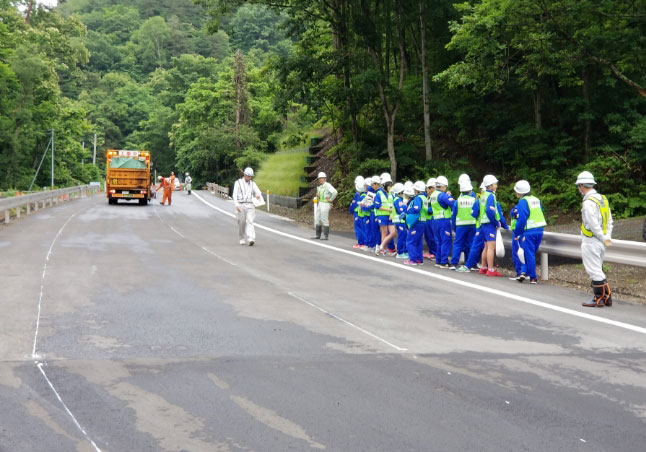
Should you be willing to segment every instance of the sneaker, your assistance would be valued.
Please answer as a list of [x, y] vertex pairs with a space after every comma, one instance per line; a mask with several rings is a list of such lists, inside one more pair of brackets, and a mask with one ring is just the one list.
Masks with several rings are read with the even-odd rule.
[[491, 277], [499, 277], [503, 276], [501, 273], [496, 270], [491, 270], [486, 272], [486, 276]]
[[396, 257], [396, 259], [408, 259], [408, 256], [405, 254], [397, 254]]
[[513, 277], [509, 277], [509, 280], [516, 281], [518, 281], [520, 277], [520, 275], [517, 275]]
[[371, 249], [368, 246], [364, 245], [359, 248], [363, 251], [368, 251]]
[[452, 265], [448, 268], [451, 270], [456, 270], [456, 266], [454, 265]]
[[527, 277], [525, 274], [520, 274], [517, 279], [520, 283], [524, 282]]
[[362, 245], [356, 244], [355, 243], [352, 247], [352, 248], [357, 249], [362, 248]]
[[425, 259], [433, 259], [434, 257], [434, 255], [430, 253], [424, 253], [423, 256]]
[[418, 265], [417, 263], [409, 259], [408, 259], [403, 262], [404, 265], [409, 265], [414, 266]]
[[248, 244], [249, 246], [253, 246], [255, 242], [253, 241], [255, 240], [250, 240]]
[[488, 272], [488, 268], [486, 267], [480, 267], [478, 271], [478, 274], [486, 274]]
[[537, 284], [537, 279], [530, 279], [530, 284]]
[[397, 254], [397, 252], [395, 251], [390, 251], [386, 253], [388, 254], [387, 255], [391, 257], [394, 256], [398, 255]]
[[424, 264], [423, 261], [418, 261], [417, 260], [416, 265], [421, 266], [425, 265]]
[[241, 245], [245, 245], [245, 239], [240, 239], [239, 244]]
[[473, 267], [468, 269], [471, 271], [474, 272], [479, 272], [479, 268], [477, 267]]
[[380, 245], [376, 245], [374, 249], [374, 253], [378, 256], [381, 250], [380, 249]]
[[439, 265], [439, 268], [445, 269], [449, 269], [450, 267], [448, 263], [447, 264], [443, 264]]
[[409, 256], [409, 253], [407, 252], [405, 253], [404, 254], [405, 258], [407, 258], [408, 260]]
[[436, 266], [434, 267], [441, 267], [441, 264], [437, 263], [433, 264]]
[[456, 272], [470, 272], [470, 269], [467, 267], [463, 265], [455, 269]]

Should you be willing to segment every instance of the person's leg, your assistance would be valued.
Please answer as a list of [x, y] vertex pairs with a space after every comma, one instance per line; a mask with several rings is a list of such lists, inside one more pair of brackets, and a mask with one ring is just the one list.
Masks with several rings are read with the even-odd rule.
[[240, 242], [245, 240], [246, 228], [246, 211], [244, 207], [245, 206], [239, 206], [241, 207], [241, 211], [237, 213], [238, 228], [239, 238]]
[[359, 246], [361, 241], [360, 238], [360, 230], [361, 222], [359, 217], [355, 215], [354, 218], [354, 229], [356, 241], [356, 245], [354, 246]]
[[407, 232], [405, 224], [400, 223], [397, 227], [398, 236], [397, 241], [397, 250], [399, 255], [403, 255], [407, 253], [406, 238], [407, 240]]
[[315, 219], [315, 235], [314, 239], [320, 239], [322, 231], [321, 208], [322, 203], [319, 203], [315, 205], [314, 217]]
[[423, 232], [424, 224], [418, 221], [409, 232], [412, 236], [411, 242], [409, 248], [409, 259], [410, 261], [419, 263], [423, 262]]
[[173, 191], [171, 190], [169, 190], [168, 199], [168, 205], [170, 206], [172, 202], [172, 195]]
[[451, 254], [452, 254], [450, 263], [452, 267], [456, 267], [458, 265], [461, 253], [465, 247], [465, 243], [468, 236], [468, 231], [466, 226], [456, 226], [456, 236]]
[[441, 265], [445, 266], [449, 264], [449, 256], [451, 251], [452, 243], [452, 234], [450, 220], [446, 219], [441, 220], [441, 243], [442, 247], [441, 258]]
[[478, 261], [480, 260], [482, 251], [484, 246], [483, 235], [481, 229], [476, 229], [470, 250], [466, 261], [465, 266], [470, 269], [475, 267]]
[[523, 248], [525, 260], [526, 274], [530, 279], [537, 280], [536, 267], [536, 252], [538, 251], [538, 247], [542, 238], [542, 231], [538, 234], [530, 230], [524, 234], [524, 239], [521, 245]]
[[247, 239], [250, 245], [255, 241], [255, 229], [254, 225], [255, 215], [255, 208], [252, 203], [245, 205], [246, 209], [246, 233]]
[[517, 278], [522, 272], [522, 263], [521, 263], [519, 258], [518, 257], [518, 250], [520, 246], [519, 240], [515, 240], [515, 234], [513, 234], [512, 237], [512, 259], [516, 275]]
[[322, 240], [328, 240], [329, 234], [329, 221], [330, 203], [323, 203], [319, 208], [324, 207], [321, 210], [322, 235]]

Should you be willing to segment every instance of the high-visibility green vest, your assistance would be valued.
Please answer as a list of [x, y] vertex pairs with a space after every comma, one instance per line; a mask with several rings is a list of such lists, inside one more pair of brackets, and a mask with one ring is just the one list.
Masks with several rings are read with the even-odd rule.
[[456, 226], [475, 225], [476, 221], [471, 214], [473, 205], [475, 202], [475, 198], [469, 195], [460, 195], [457, 200], [457, 205]]
[[[392, 209], [393, 197], [391, 194], [380, 188], [375, 196], [379, 196], [381, 201], [381, 207], [388, 208]], [[375, 216], [391, 216], [391, 211], [389, 210], [387, 211], [380, 208], [375, 208]]]
[[511, 217], [511, 221], [510, 222], [511, 226], [511, 230], [514, 231], [516, 227], [517, 222], [517, 218], [515, 217]]
[[402, 223], [402, 221], [400, 217], [399, 218], [399, 213], [397, 213], [395, 208], [394, 203], [396, 199], [400, 199], [403, 203], [403, 198], [399, 196], [393, 198], [393, 202], [391, 214], [391, 221], [396, 224]]
[[425, 222], [431, 219], [432, 218], [428, 212], [429, 202], [429, 198], [427, 194], [425, 193], [421, 193], [418, 195], [422, 201], [422, 211], [420, 212], [419, 219], [420, 222]]
[[[359, 204], [358, 204], [356, 208], [355, 208], [357, 212], [359, 217], [365, 217], [370, 215], [370, 212], [364, 211]], [[358, 202], [362, 202], [365, 199], [366, 195], [366, 193], [364, 192], [360, 194], [360, 201]]]
[[437, 190], [432, 193], [431, 198], [431, 205], [433, 213], [433, 217], [435, 220], [444, 219], [449, 219], [452, 217], [452, 213], [451, 208], [444, 208], [440, 205], [438, 200], [439, 196], [442, 191]]
[[546, 226], [546, 222], [544, 214], [541, 208], [541, 204], [539, 199], [534, 196], [529, 195], [522, 198], [526, 200], [529, 207], [529, 216], [525, 228], [526, 230], [540, 228]]
[[[607, 226], [610, 214], [610, 210], [609, 203], [605, 195], [602, 195], [602, 200], [600, 201], [595, 198], [591, 197], [587, 199], [595, 203], [599, 207], [602, 218], [602, 226], [603, 234], [606, 235], [607, 233]], [[586, 229], [583, 221], [581, 225], [581, 230], [584, 235], [588, 237], [593, 237], [593, 232]]]
[[322, 184], [317, 188], [318, 202], [320, 203], [322, 202], [326, 203], [330, 202], [326, 200], [325, 197], [326, 186], [327, 182], [326, 182]]
[[486, 207], [487, 201], [490, 196], [494, 196], [494, 201], [495, 217], [497, 221], [500, 221], [500, 218], [495, 199], [495, 193], [488, 191], [481, 195], [480, 200], [480, 214], [479, 216], [480, 224], [489, 224], [490, 222], [489, 218], [486, 213]]

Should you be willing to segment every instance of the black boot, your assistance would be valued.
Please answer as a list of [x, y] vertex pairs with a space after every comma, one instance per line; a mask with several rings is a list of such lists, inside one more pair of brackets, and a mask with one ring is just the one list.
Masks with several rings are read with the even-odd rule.
[[320, 239], [321, 237], [322, 227], [317, 225], [316, 228], [316, 236], [314, 237], [311, 238], [313, 239]]
[[329, 232], [329, 226], [323, 226], [323, 235], [322, 240], [328, 240]]
[[582, 303], [582, 306], [587, 307], [603, 307], [605, 304], [605, 288], [608, 284], [603, 281], [592, 281], [591, 285], [593, 289], [593, 293], [594, 297], [591, 301]]
[[609, 306], [608, 307], [612, 306], [612, 295], [610, 287], [606, 279], [605, 281], [604, 279], [604, 288], [605, 296], [604, 294], [605, 302], [605, 306]]

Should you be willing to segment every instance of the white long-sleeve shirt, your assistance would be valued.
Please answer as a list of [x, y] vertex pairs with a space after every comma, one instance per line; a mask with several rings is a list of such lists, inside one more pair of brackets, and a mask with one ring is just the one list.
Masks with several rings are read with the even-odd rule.
[[247, 181], [242, 178], [236, 181], [234, 185], [233, 196], [233, 200], [236, 207], [244, 203], [251, 203], [254, 197], [261, 195], [261, 191], [253, 180]]
[[594, 236], [602, 242], [607, 239], [611, 239], [613, 228], [613, 220], [611, 212], [609, 208], [609, 214], [606, 234], [603, 233], [603, 219], [598, 205], [589, 198], [594, 198], [601, 202], [603, 202], [600, 194], [592, 188], [584, 197], [581, 210], [583, 223], [586, 229], [592, 232]]
[[317, 197], [319, 198], [319, 202], [328, 202], [327, 200], [329, 197], [329, 202], [333, 202], [337, 195], [337, 191], [329, 182], [325, 182], [317, 187]]

